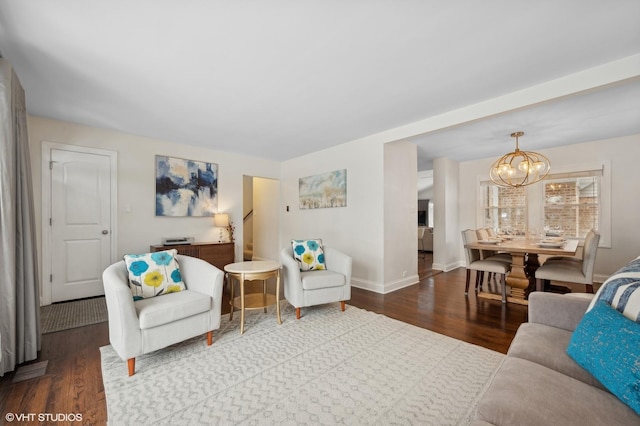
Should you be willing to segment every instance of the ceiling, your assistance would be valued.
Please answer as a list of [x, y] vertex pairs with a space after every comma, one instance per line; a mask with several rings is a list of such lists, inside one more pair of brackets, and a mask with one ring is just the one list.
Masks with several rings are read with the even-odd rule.
[[[282, 161], [340, 144], [400, 128], [397, 137], [418, 144], [419, 170], [429, 170], [434, 158], [446, 157], [461, 161], [496, 156], [514, 148], [509, 134], [517, 129], [526, 132], [520, 143], [524, 149], [535, 149], [640, 133], [640, 2], [636, 0], [541, 0], [537, 1], [417, 0], [289, 1], [153, 0], [31, 0], [0, 3], [0, 54], [10, 61], [27, 92], [27, 108], [31, 114], [165, 140]], [[473, 105], [490, 104], [536, 87], [556, 87], [512, 104], [466, 114]], [[632, 70], [620, 73], [592, 71], [628, 69]], [[586, 69], [598, 78], [584, 79]], [[449, 117], [441, 125], [433, 117]]]

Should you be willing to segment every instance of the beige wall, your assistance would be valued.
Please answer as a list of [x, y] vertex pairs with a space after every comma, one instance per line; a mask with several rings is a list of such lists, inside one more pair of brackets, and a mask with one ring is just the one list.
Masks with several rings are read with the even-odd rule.
[[[637, 187], [640, 182], [640, 169], [637, 165], [637, 158], [640, 153], [640, 134], [630, 136], [589, 142], [539, 151], [550, 159], [553, 170], [589, 164], [606, 162], [610, 164], [611, 185], [609, 189], [611, 197], [611, 238], [610, 247], [600, 247], [597, 254], [595, 269], [595, 280], [601, 281], [627, 262], [640, 255], [640, 200], [637, 196]], [[495, 159], [485, 159], [460, 163], [460, 175], [459, 202], [457, 208], [459, 214], [458, 229], [474, 228], [482, 226], [477, 214], [478, 190], [479, 180], [487, 178], [487, 172]], [[464, 257], [461, 240], [458, 244], [458, 256], [462, 265]]]
[[[219, 211], [228, 213], [235, 226], [236, 249], [236, 259], [242, 259], [243, 175], [261, 176], [278, 180], [280, 171], [279, 163], [263, 159], [132, 135], [65, 122], [29, 116], [28, 127], [32, 164], [38, 247], [42, 247], [41, 219], [42, 215], [41, 166], [43, 141], [114, 151], [118, 153], [117, 224], [117, 255], [147, 251], [150, 244], [159, 244], [162, 237], [193, 236], [198, 241], [217, 241], [218, 237], [213, 228], [213, 218], [155, 217], [155, 155], [165, 155], [216, 163], [219, 168], [219, 194], [218, 207]], [[42, 266], [42, 253], [40, 249], [39, 259]]]
[[[118, 151], [118, 255], [147, 250], [149, 245], [159, 243], [163, 236], [194, 236], [198, 242], [216, 239], [210, 218], [169, 218], [155, 217], [153, 190], [154, 182], [154, 158], [156, 154], [203, 160], [219, 164], [219, 210], [229, 213], [236, 226], [236, 241], [242, 241], [243, 175], [281, 179], [279, 243], [281, 247], [293, 238], [323, 238], [326, 244], [344, 250], [354, 258], [353, 285], [382, 293], [401, 285], [416, 272], [412, 263], [390, 265], [388, 259], [407, 259], [415, 254], [415, 190], [407, 203], [392, 210], [395, 217], [406, 217], [412, 232], [396, 231], [385, 224], [385, 215], [389, 216], [383, 188], [390, 183], [384, 175], [393, 176], [393, 164], [403, 164], [397, 171], [407, 169], [404, 155], [386, 157], [383, 138], [363, 139], [279, 163], [262, 159], [99, 129], [30, 116], [28, 121], [34, 180], [37, 227], [41, 225], [41, 143], [45, 141]], [[640, 217], [637, 213], [640, 203], [635, 196], [640, 170], [634, 163], [640, 146], [640, 135], [625, 137], [545, 150], [554, 167], [609, 160], [612, 168], [612, 247], [599, 250], [595, 274], [600, 278], [605, 277], [631, 258], [640, 255]], [[434, 198], [436, 202], [434, 246], [434, 265], [436, 269], [449, 270], [464, 264], [459, 230], [477, 227], [477, 188], [480, 177], [485, 176], [493, 158], [459, 163], [446, 159], [438, 159], [434, 164]], [[300, 211], [298, 204], [298, 178], [347, 168], [347, 207]], [[236, 259], [242, 259], [242, 246], [236, 244]], [[416, 181], [413, 171], [409, 178], [414, 186]]]
[[384, 269], [385, 293], [420, 282], [417, 271], [417, 251], [418, 247], [417, 230], [417, 148], [415, 144], [405, 141], [398, 141], [385, 144], [384, 149]]
[[[282, 184], [281, 231], [282, 244], [286, 245], [292, 239], [321, 238], [326, 246], [332, 246], [350, 255], [353, 260], [352, 285], [378, 292], [384, 292], [384, 264], [383, 242], [384, 238], [383, 207], [383, 143], [364, 140], [351, 142], [286, 161], [282, 163], [281, 186]], [[325, 173], [342, 169], [347, 169], [347, 203], [346, 207], [314, 209], [299, 209], [298, 187], [299, 178]]]

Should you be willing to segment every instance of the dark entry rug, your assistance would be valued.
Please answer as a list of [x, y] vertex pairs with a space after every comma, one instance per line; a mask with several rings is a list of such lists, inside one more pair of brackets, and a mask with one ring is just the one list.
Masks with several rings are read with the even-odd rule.
[[57, 303], [41, 307], [41, 330], [43, 334], [51, 333], [107, 321], [108, 315], [104, 296], [93, 298]]

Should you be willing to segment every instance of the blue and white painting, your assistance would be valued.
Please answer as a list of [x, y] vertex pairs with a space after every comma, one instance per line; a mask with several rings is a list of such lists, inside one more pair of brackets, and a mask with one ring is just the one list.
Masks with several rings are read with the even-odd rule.
[[156, 156], [156, 216], [213, 216], [217, 209], [217, 191], [218, 169], [217, 164], [164, 156]]
[[346, 183], [347, 179], [346, 169], [326, 173], [302, 178], [299, 179], [299, 209], [311, 209], [341, 207], [345, 207], [347, 203]]

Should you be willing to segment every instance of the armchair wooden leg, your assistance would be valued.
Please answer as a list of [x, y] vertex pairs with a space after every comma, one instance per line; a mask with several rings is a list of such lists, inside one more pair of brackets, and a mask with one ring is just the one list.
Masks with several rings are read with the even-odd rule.
[[301, 308], [296, 308], [296, 319], [299, 320], [301, 315]]
[[344, 301], [339, 302], [341, 303], [341, 311], [343, 311], [344, 313], [346, 306], [346, 302]]
[[128, 366], [128, 373], [129, 377], [134, 375], [135, 371], [135, 358], [130, 358], [127, 360]]
[[594, 293], [594, 289], [592, 284], [586, 284], [586, 293], [594, 294], [592, 293]]
[[210, 346], [212, 345], [213, 337], [213, 331], [208, 331], [207, 334], [207, 345]]

